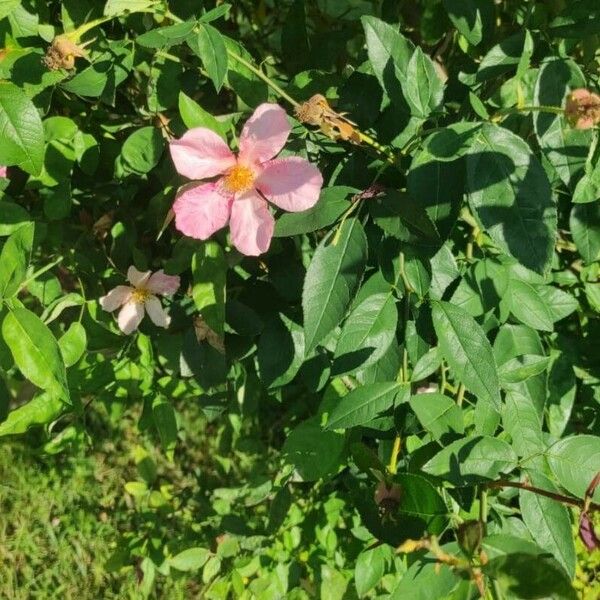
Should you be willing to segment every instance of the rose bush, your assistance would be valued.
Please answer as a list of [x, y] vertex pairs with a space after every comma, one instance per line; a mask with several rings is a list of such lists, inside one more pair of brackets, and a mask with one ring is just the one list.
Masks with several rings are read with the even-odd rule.
[[600, 464], [600, 180], [599, 11], [596, 1], [422, 0], [412, 3], [358, 0], [215, 1], [153, 0], [8, 0], [0, 4], [0, 106], [0, 436], [5, 445], [27, 444], [42, 461], [89, 452], [100, 442], [128, 443], [135, 469], [102, 512], [119, 530], [107, 562], [96, 566], [108, 577], [135, 577], [139, 597], [168, 597], [168, 581], [183, 582], [188, 596], [214, 598], [556, 598], [597, 597], [589, 562], [577, 556], [596, 551]]

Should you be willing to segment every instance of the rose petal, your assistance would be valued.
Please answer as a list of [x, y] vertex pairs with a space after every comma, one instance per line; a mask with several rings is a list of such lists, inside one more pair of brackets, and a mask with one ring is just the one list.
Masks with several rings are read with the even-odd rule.
[[241, 253], [250, 256], [258, 256], [268, 250], [274, 229], [274, 219], [269, 210], [268, 205], [255, 191], [251, 191], [236, 198], [232, 206], [230, 224], [232, 242]]
[[318, 200], [323, 183], [323, 178], [317, 167], [301, 157], [287, 157], [270, 161], [264, 165], [256, 181], [256, 187], [264, 194], [267, 199], [282, 209], [293, 212], [306, 210], [314, 206]]
[[155, 296], [150, 296], [145, 302], [145, 308], [150, 318], [154, 324], [160, 327], [167, 328], [170, 323], [170, 318], [162, 306], [159, 299]]
[[99, 299], [99, 302], [103, 310], [110, 312], [115, 310], [129, 300], [133, 288], [128, 286], [120, 285], [113, 289], [104, 296]]
[[7, 176], [7, 166], [0, 166], [0, 177], [6, 178]]
[[130, 283], [136, 288], [144, 287], [146, 284], [152, 273], [151, 271], [142, 272], [138, 270], [132, 265], [129, 268], [127, 272], [127, 278]]
[[217, 184], [213, 183], [205, 184], [190, 184], [180, 188], [173, 206], [176, 228], [189, 237], [205, 240], [228, 223], [233, 196], [227, 196], [217, 190]]
[[166, 275], [162, 269], [152, 275], [148, 281], [147, 288], [151, 293], [171, 296], [179, 289], [180, 283], [180, 277], [176, 276]]
[[223, 139], [214, 132], [206, 128], [199, 127], [187, 131], [180, 139], [171, 141], [169, 145], [172, 159], [178, 172], [191, 179], [205, 179], [223, 173], [237, 163], [235, 157]]
[[137, 329], [144, 315], [144, 305], [130, 301], [123, 305], [119, 313], [117, 321], [119, 327], [123, 333], [128, 334], [132, 333], [133, 331]]
[[246, 121], [239, 139], [239, 157], [242, 162], [253, 163], [261, 163], [270, 159], [277, 155], [285, 145], [291, 129], [285, 110], [276, 104], [264, 103], [257, 107], [252, 116]]

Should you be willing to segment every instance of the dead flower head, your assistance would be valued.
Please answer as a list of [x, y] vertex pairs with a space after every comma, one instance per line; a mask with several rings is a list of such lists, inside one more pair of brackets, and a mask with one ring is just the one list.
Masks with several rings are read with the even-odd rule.
[[577, 129], [589, 129], [600, 123], [600, 96], [584, 88], [580, 88], [572, 91], [567, 98], [565, 109], [565, 114], [567, 119], [572, 126]]
[[330, 138], [336, 140], [340, 139], [346, 141], [359, 144], [361, 140], [358, 132], [355, 128], [355, 124], [348, 120], [344, 115], [333, 110], [324, 96], [320, 94], [316, 94], [306, 101], [302, 103], [295, 108], [296, 117], [303, 123], [320, 127], [321, 131]]
[[56, 70], [65, 69], [70, 70], [75, 67], [75, 57], [86, 57], [85, 45], [77, 45], [67, 34], [56, 36], [48, 49], [43, 59], [44, 64], [51, 70]]

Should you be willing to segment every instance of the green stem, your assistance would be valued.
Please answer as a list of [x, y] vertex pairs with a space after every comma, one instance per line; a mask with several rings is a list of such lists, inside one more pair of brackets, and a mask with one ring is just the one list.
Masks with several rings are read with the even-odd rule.
[[539, 106], [519, 106], [502, 109], [498, 110], [494, 115], [491, 120], [499, 116], [513, 114], [523, 112], [543, 112], [555, 114], [560, 115], [564, 115], [564, 109], [560, 107], [552, 106], [541, 105]]
[[401, 445], [401, 437], [398, 435], [396, 435], [393, 446], [389, 464], [388, 465], [388, 471], [392, 474], [397, 474], [397, 463]]
[[30, 282], [34, 281], [35, 279], [49, 270], [64, 260], [64, 256], [60, 256], [52, 262], [46, 265], [34, 273], [21, 284], [19, 288], [19, 292], [26, 288]]
[[295, 107], [298, 107], [300, 104], [288, 94], [270, 78], [259, 69], [230, 49], [227, 49], [228, 56], [232, 58], [254, 73], [255, 75], [261, 79], [279, 95]]
[[457, 406], [461, 407], [463, 403], [465, 392], [465, 387], [463, 383], [462, 382], [459, 386], [456, 399]]

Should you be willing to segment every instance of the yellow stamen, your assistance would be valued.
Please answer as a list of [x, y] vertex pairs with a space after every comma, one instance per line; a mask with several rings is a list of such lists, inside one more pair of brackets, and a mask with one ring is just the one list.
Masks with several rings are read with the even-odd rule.
[[138, 304], [142, 304], [146, 302], [150, 297], [152, 295], [150, 291], [146, 289], [142, 288], [136, 288], [132, 293], [131, 298], [134, 302]]
[[251, 168], [238, 164], [227, 171], [222, 181], [225, 190], [231, 193], [238, 193], [247, 191], [253, 186], [255, 175]]

